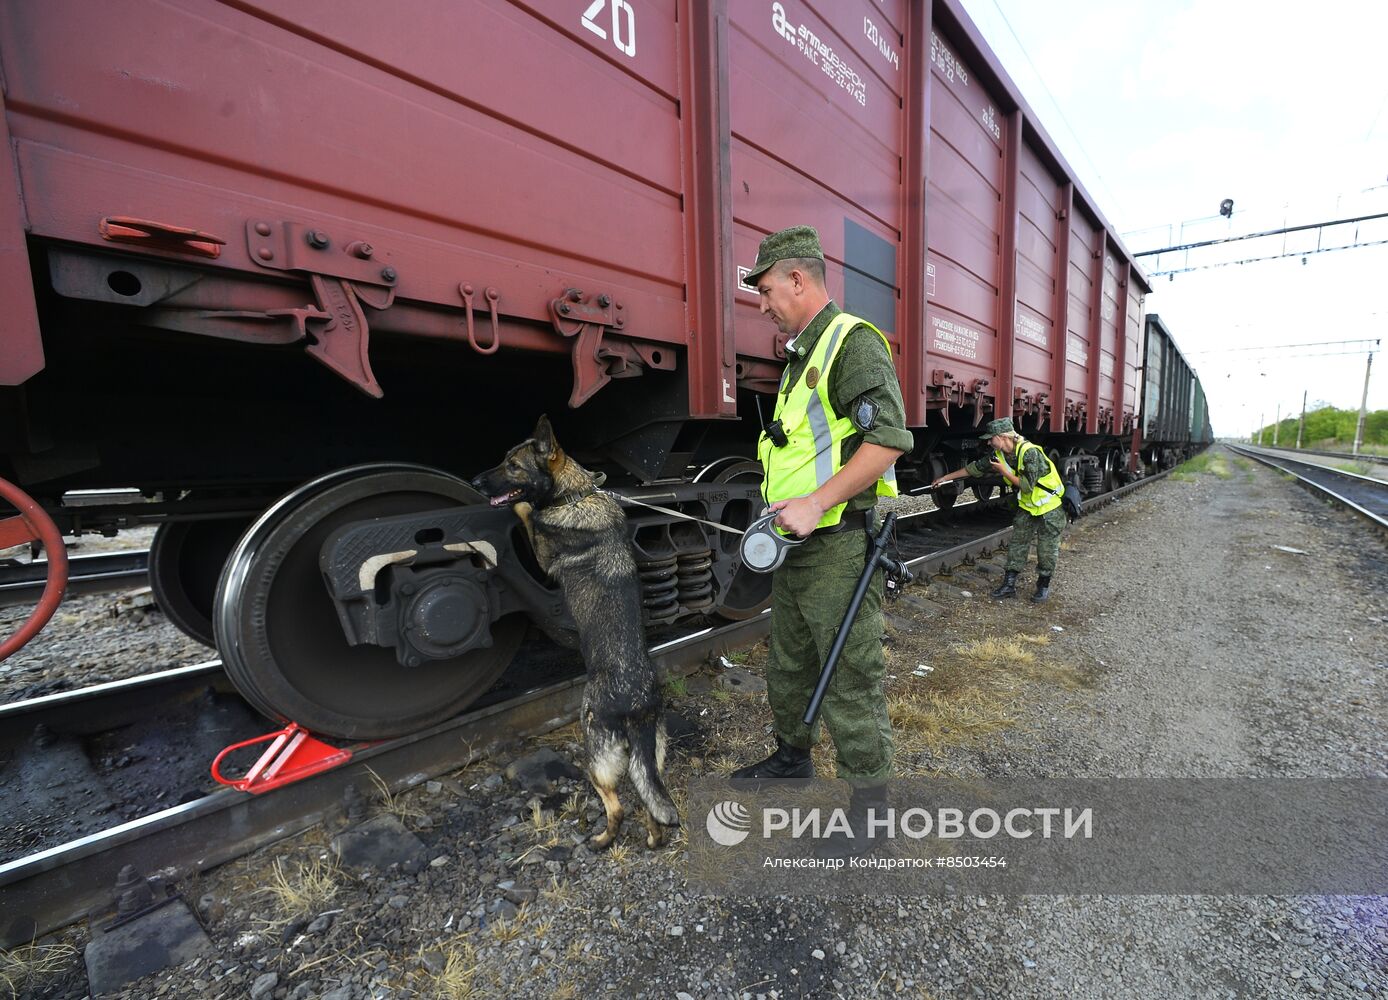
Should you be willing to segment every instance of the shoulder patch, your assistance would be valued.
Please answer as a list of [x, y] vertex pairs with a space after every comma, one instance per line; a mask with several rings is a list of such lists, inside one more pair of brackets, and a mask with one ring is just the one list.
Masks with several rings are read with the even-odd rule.
[[880, 413], [880, 406], [866, 395], [862, 395], [856, 400], [852, 409], [851, 419], [855, 426], [860, 430], [865, 432], [873, 430], [876, 426], [877, 420]]

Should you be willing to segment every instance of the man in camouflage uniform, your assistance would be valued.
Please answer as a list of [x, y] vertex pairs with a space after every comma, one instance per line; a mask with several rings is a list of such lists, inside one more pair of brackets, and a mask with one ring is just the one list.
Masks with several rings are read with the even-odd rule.
[[1041, 447], [1025, 440], [1014, 428], [1010, 417], [989, 421], [980, 439], [988, 443], [994, 452], [968, 464], [963, 468], [935, 480], [932, 487], [963, 477], [980, 477], [994, 472], [1002, 475], [1014, 488], [1019, 502], [1008, 550], [1003, 583], [990, 594], [995, 598], [1015, 597], [1017, 575], [1025, 567], [1032, 542], [1036, 543], [1038, 572], [1037, 587], [1031, 601], [1041, 603], [1048, 599], [1051, 580], [1057, 563], [1061, 538], [1067, 519], [1061, 500], [1064, 485], [1054, 465]]
[[[773, 578], [768, 697], [774, 715], [777, 749], [770, 757], [733, 773], [734, 782], [754, 785], [769, 779], [813, 777], [810, 749], [819, 736], [802, 722], [803, 714], [864, 567], [869, 538], [865, 531], [879, 488], [899, 455], [912, 447], [896, 373], [885, 339], [872, 325], [853, 316], [842, 320], [824, 285], [824, 260], [816, 230], [801, 226], [775, 233], [761, 242], [756, 263], [743, 282], [759, 291], [762, 312], [769, 315], [782, 333], [792, 334], [776, 412], [802, 385], [813, 389], [827, 378], [828, 418], [842, 436], [833, 442], [839, 471], [802, 494], [781, 470], [785, 450], [763, 438], [762, 457], [768, 476], [764, 490], [781, 528], [807, 540], [790, 548]], [[880, 570], [867, 592], [826, 695], [821, 715], [835, 743], [837, 775], [855, 785], [855, 802], [878, 801], [892, 769], [893, 743], [884, 694], [882, 576]], [[839, 504], [843, 511], [838, 524], [822, 527]], [[829, 362], [822, 372], [813, 362], [828, 351]], [[843, 336], [836, 355], [832, 339]]]

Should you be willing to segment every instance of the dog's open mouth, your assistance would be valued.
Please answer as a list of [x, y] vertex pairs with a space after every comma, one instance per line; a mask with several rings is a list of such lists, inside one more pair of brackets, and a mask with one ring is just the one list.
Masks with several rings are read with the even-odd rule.
[[491, 497], [489, 501], [490, 505], [494, 507], [503, 505], [521, 497], [524, 491], [523, 488], [516, 488], [505, 494]]

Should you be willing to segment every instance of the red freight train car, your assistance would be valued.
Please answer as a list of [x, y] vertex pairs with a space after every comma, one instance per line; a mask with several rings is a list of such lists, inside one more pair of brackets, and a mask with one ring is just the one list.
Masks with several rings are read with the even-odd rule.
[[[917, 447], [897, 468], [908, 490], [959, 464], [981, 420], [1010, 414], [1093, 489], [1119, 474], [1133, 428], [1144, 277], [954, 0], [488, 0], [385, 5], [357, 0], [49, 0], [0, 6], [5, 136], [13, 156], [0, 166], [0, 281], [8, 306], [0, 349], [6, 471], [72, 528], [164, 518], [154, 583], [189, 631], [217, 639], [230, 671], [264, 710], [354, 737], [417, 726], [457, 710], [506, 665], [526, 617], [563, 636], [562, 604], [457, 475], [481, 469], [548, 410], [570, 450], [630, 485], [659, 483], [665, 501], [737, 526], [757, 504], [753, 441], [784, 360], [784, 342], [737, 279], [766, 232], [805, 222], [820, 229], [834, 298], [880, 325], [893, 345]], [[765, 579], [738, 575], [730, 545], [700, 528], [649, 513], [633, 519], [633, 540], [654, 584], [647, 603], [656, 622], [714, 610], [737, 618], [765, 604]], [[357, 539], [375, 554], [415, 553], [377, 566], [367, 587], [328, 552], [364, 523], [456, 510], [443, 535]], [[66, 508], [66, 490], [134, 486], [156, 502]], [[461, 582], [468, 600], [429, 604], [418, 595]], [[411, 626], [427, 619], [442, 639], [421, 645]]]

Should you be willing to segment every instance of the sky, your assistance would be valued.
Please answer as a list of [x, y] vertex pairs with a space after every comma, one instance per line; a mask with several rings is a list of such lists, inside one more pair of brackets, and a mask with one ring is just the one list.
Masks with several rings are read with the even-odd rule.
[[[1254, 0], [961, 0], [966, 10], [1084, 186], [1131, 252], [1388, 211], [1388, 1], [1324, 0], [1313, 5]], [[1139, 259], [1146, 273], [1197, 266], [1187, 273], [1153, 277], [1145, 310], [1159, 313], [1205, 386], [1216, 436], [1242, 436], [1309, 401], [1357, 410], [1363, 389], [1369, 337], [1388, 350], [1388, 244], [1229, 266], [1210, 265], [1349, 243], [1388, 239], [1388, 218], [1334, 229]], [[1374, 353], [1368, 409], [1388, 409], [1388, 355]], [[1232, 218], [1218, 215], [1224, 198], [1235, 201]]]

